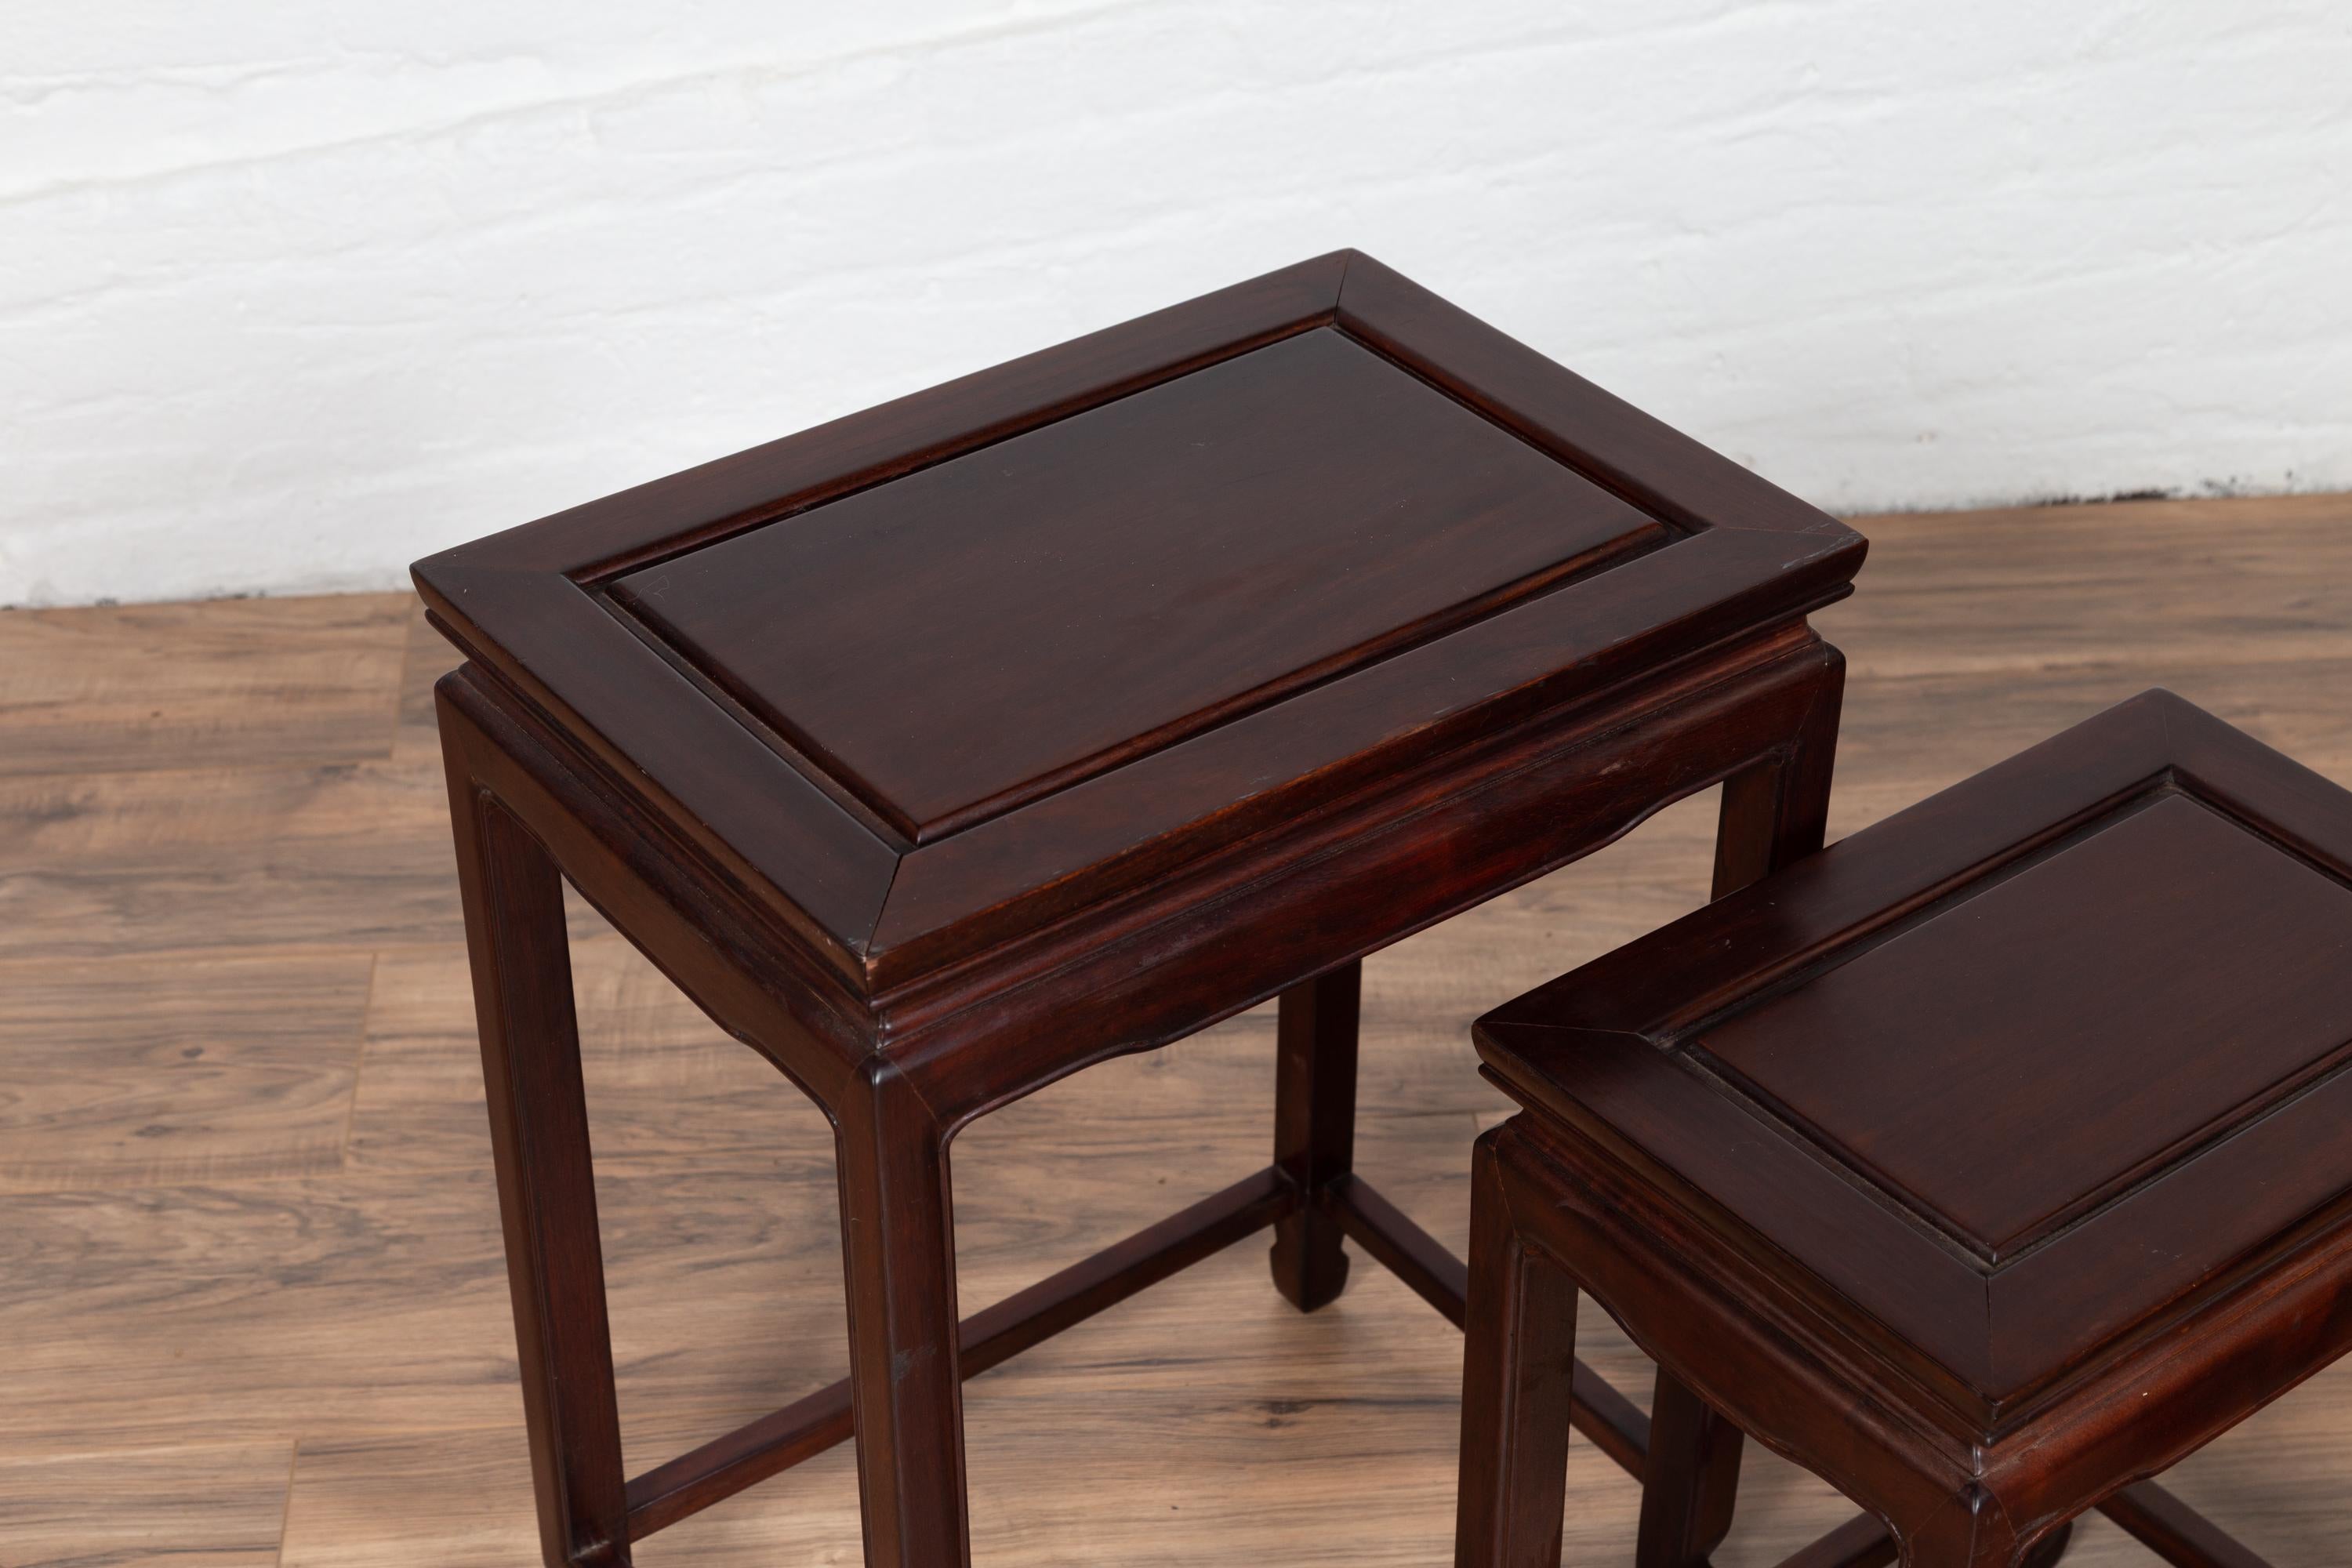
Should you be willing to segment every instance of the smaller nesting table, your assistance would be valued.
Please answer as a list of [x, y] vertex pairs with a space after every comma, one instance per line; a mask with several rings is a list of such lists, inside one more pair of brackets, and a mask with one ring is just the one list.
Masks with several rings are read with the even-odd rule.
[[[2144, 1479], [2164, 1469], [2352, 1348], [2352, 795], [2166, 692], [2143, 696], [1486, 1016], [1475, 1031], [1488, 1074], [1525, 1107], [1476, 1151], [1459, 1546], [1463, 1568], [1557, 1563], [1577, 1287], [1605, 1307], [1671, 1376], [1752, 1436], [1827, 1479], [1871, 1513], [1805, 1562], [1987, 1568], [2054, 1557], [2071, 1518], [2098, 1507], [2173, 1563], [2242, 1568], [2260, 1560]], [[1644, 1561], [1683, 1561], [1644, 1510]]]

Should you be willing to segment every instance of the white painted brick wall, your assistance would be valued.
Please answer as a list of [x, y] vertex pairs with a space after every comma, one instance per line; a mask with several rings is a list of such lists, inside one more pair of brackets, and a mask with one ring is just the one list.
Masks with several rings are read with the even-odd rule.
[[895, 4], [466, 0], [16, 0], [0, 10], [0, 604], [392, 585], [412, 557], [1330, 247], [1356, 244], [1816, 501], [1834, 508], [1926, 507], [2119, 491], [2352, 487], [2352, 14], [2342, 0], [1622, 0], [1382, 5], [1328, 0], [900, 0]]

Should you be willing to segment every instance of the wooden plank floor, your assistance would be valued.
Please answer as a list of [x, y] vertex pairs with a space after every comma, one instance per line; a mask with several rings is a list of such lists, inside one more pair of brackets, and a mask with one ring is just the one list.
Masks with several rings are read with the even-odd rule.
[[[447, 656], [401, 595], [5, 614], [0, 630], [0, 1566], [191, 1563], [211, 1568], [506, 1568], [536, 1561], [498, 1232], [428, 694]], [[1364, 1266], [1335, 1308], [1302, 1318], [1275, 1297], [1255, 1240], [976, 1382], [968, 1394], [976, 1559], [989, 1564], [1433, 1563], [1448, 1560], [1459, 1339], [1391, 1279]], [[2352, 498], [2157, 503], [1864, 521], [1874, 544], [1858, 597], [1821, 618], [1853, 659], [1835, 830], [1851, 829], [2147, 685], [2165, 684], [2352, 784]], [[829, 1148], [823, 1120], [742, 1048], [721, 1039], [584, 909], [574, 921], [628, 1451], [636, 1468], [824, 1384], [845, 1367]], [[1483, 1007], [1693, 906], [1704, 892], [1712, 800], [1673, 808], [1612, 849], [1370, 962], [1360, 1164], [1401, 1204], [1458, 1247], [1466, 1225], [1465, 1147], [1499, 1107], [1473, 1074], [1465, 1026]], [[967, 1311], [1266, 1162], [1272, 1020], [1259, 1012], [1167, 1051], [1101, 1067], [982, 1123], [959, 1143], [956, 1183]], [[2176, 1472], [2176, 1488], [2287, 1568], [2344, 1560], [2351, 1367], [2319, 1381]], [[645, 1543], [642, 1563], [857, 1563], [850, 1456], [840, 1450]], [[1847, 1511], [1819, 1482], [1757, 1456], [1723, 1568], [1766, 1564]], [[1570, 1559], [1628, 1562], [1634, 1489], [1587, 1445], [1571, 1464]], [[1591, 1313], [1593, 1359], [1646, 1398], [1643, 1364]], [[2095, 1521], [2069, 1561], [2118, 1565], [2155, 1560]]]

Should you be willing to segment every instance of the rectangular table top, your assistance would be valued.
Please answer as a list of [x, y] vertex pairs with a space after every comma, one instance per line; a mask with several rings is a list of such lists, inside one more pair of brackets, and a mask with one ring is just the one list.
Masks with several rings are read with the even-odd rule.
[[428, 559], [415, 574], [435, 616], [477, 663], [544, 712], [612, 780], [774, 905], [824, 962], [868, 992], [973, 955], [1240, 837], [1306, 816], [1343, 792], [1803, 614], [1846, 591], [1864, 548], [1855, 533], [1359, 255], [1321, 258], [945, 386]]

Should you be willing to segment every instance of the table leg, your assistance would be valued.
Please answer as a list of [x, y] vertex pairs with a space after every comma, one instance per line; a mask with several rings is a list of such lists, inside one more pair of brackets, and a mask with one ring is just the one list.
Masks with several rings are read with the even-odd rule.
[[626, 1507], [605, 1297], [561, 883], [547, 853], [511, 815], [474, 784], [458, 757], [449, 761], [452, 807], [542, 1552], [548, 1568], [625, 1568], [629, 1560]]
[[1843, 656], [1825, 647], [1826, 659], [1805, 718], [1788, 745], [1724, 782], [1711, 897], [1719, 899], [1822, 847], [1825, 836], [1842, 701], [1844, 669]]
[[898, 1068], [877, 1058], [839, 1108], [836, 1127], [851, 1352], [852, 1400], [867, 1568], [967, 1568], [970, 1563], [950, 1189], [945, 1131]]
[[1743, 1433], [1662, 1369], [1655, 1383], [1651, 1420], [1651, 1447], [1643, 1472], [1643, 1487], [1636, 1554], [1636, 1568], [1702, 1568], [1728, 1533], [1736, 1504]]
[[1474, 1150], [1469, 1307], [1465, 1364], [1455, 1568], [1558, 1568], [1561, 1554], [1578, 1291], [1568, 1276], [1517, 1236], [1488, 1136]]
[[1336, 1217], [1314, 1201], [1318, 1191], [1349, 1174], [1352, 1165], [1361, 964], [1353, 961], [1282, 993], [1278, 1006], [1275, 1163], [1307, 1200], [1277, 1224], [1269, 1263], [1279, 1292], [1302, 1311], [1313, 1311], [1339, 1296], [1349, 1266]]

